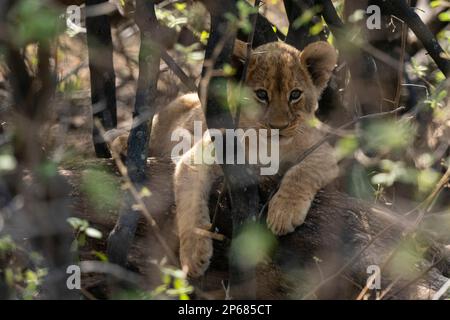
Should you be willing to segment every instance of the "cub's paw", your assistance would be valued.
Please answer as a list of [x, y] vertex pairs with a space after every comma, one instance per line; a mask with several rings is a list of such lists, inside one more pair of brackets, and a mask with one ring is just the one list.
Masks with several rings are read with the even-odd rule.
[[267, 225], [275, 235], [284, 235], [294, 231], [297, 226], [301, 225], [304, 221], [311, 205], [312, 200], [287, 197], [282, 196], [278, 191], [270, 201], [269, 204], [267, 220]]
[[121, 156], [126, 157], [127, 153], [128, 143], [129, 132], [123, 129], [111, 129], [106, 132], [103, 137], [106, 142], [108, 142], [112, 150]]
[[119, 155], [122, 157], [126, 157], [127, 156], [128, 146], [128, 139], [129, 135], [128, 134], [124, 134], [120, 136], [113, 140], [112, 145], [113, 150]]
[[193, 231], [188, 234], [184, 236], [180, 237], [180, 260], [182, 267], [188, 267], [188, 275], [193, 278], [202, 276], [209, 266], [210, 260], [212, 256], [213, 252], [213, 243], [211, 239], [204, 236], [198, 235]]

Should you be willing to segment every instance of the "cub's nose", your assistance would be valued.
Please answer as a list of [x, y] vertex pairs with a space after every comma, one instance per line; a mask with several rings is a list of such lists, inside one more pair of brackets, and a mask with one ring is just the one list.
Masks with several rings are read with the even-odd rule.
[[281, 130], [286, 129], [289, 125], [289, 123], [275, 122], [269, 122], [268, 125], [271, 129], [276, 129]]

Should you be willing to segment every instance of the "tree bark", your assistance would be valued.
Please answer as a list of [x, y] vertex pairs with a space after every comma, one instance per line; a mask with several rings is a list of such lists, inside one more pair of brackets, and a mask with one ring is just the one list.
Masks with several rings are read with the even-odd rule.
[[[160, 29], [156, 16], [153, 0], [137, 0], [136, 5], [136, 22], [140, 29], [141, 43], [139, 57], [139, 74], [132, 128], [128, 140], [127, 167], [130, 178], [139, 191], [147, 180], [146, 171], [146, 160], [148, 156], [149, 142], [151, 123], [156, 110], [155, 100], [157, 95], [157, 84], [160, 70], [161, 45], [164, 34], [159, 34]], [[133, 240], [140, 214], [137, 210], [133, 209], [134, 200], [128, 192], [125, 198], [121, 214], [114, 229], [110, 235], [108, 246], [108, 255], [111, 262], [124, 266], [127, 264], [127, 257], [129, 249]]]
[[[89, 58], [89, 66], [90, 74], [92, 111], [94, 120], [99, 120], [105, 131], [113, 129], [117, 126], [116, 100], [115, 73], [113, 63], [113, 48], [111, 32], [110, 19], [108, 15], [94, 16], [89, 16], [89, 6], [100, 5], [98, 4], [107, 3], [107, 0], [86, 0], [87, 12], [86, 23]], [[111, 155], [107, 146], [97, 127], [94, 122], [93, 131], [93, 138], [94, 146], [97, 157], [104, 158], [109, 158]]]
[[[304, 224], [288, 235], [277, 238], [277, 247], [264, 263], [259, 263], [255, 270], [256, 299], [355, 299], [365, 285], [369, 275], [366, 268], [373, 265], [381, 267], [381, 290], [385, 289], [395, 277], [388, 267], [383, 268], [383, 264], [389, 256], [392, 250], [400, 244], [405, 221], [395, 214], [373, 211], [371, 205], [328, 187], [317, 194]], [[146, 201], [158, 224], [175, 250], [178, 246], [178, 241], [175, 233], [172, 182], [173, 165], [169, 159], [149, 159], [149, 188], [153, 193]], [[210, 298], [225, 298], [222, 282], [229, 280], [228, 265], [228, 254], [233, 233], [232, 214], [228, 196], [221, 197], [218, 208], [217, 225], [218, 232], [227, 238], [223, 241], [214, 240], [214, 255], [209, 269], [203, 278], [190, 281]], [[424, 292], [425, 285], [430, 285], [433, 292], [444, 284], [449, 275], [450, 255], [441, 247], [430, 245], [429, 254], [421, 261], [417, 261], [417, 265], [422, 265], [416, 272], [422, 272], [431, 265], [431, 260], [441, 260], [441, 264], [436, 266], [428, 273], [407, 288], [397, 293], [394, 298], [415, 298], [426, 299]], [[159, 272], [149, 260], [162, 258], [164, 252], [153, 239], [150, 229], [141, 223], [137, 233], [137, 238], [130, 251], [130, 263], [138, 272], [146, 274], [154, 281], [151, 286], [160, 284]], [[77, 215], [90, 221], [93, 226], [106, 232], [114, 226], [114, 216], [94, 215], [83, 206], [85, 195], [81, 194], [74, 202]], [[273, 180], [263, 180], [259, 185], [261, 196], [260, 209], [269, 194], [278, 183]], [[217, 181], [210, 202], [210, 213], [214, 212], [216, 201], [220, 194], [222, 181]], [[87, 255], [93, 250], [104, 250], [104, 242], [91, 241], [80, 255]], [[79, 170], [65, 170], [74, 189], [79, 185]], [[396, 283], [391, 292], [395, 293], [412, 279], [406, 277]], [[101, 279], [89, 280], [93, 288], [102, 284]], [[203, 298], [206, 296], [198, 293], [195, 298]], [[372, 299], [375, 292], [369, 289]], [[115, 166], [108, 164], [113, 172]]]

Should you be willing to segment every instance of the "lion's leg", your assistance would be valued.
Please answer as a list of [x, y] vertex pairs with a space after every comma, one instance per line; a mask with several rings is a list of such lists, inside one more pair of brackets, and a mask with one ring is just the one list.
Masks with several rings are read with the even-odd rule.
[[209, 196], [211, 187], [216, 178], [220, 175], [220, 167], [214, 164], [210, 165], [206, 164], [193, 164], [189, 162], [198, 148], [195, 147], [185, 155], [177, 165], [174, 178], [177, 226], [180, 240], [180, 257], [181, 265], [187, 267], [189, 275], [193, 277], [201, 276], [205, 272], [209, 265], [209, 261], [213, 253], [212, 240], [200, 234], [195, 230], [209, 228], [210, 224], [208, 205]]
[[336, 160], [333, 155], [333, 151], [328, 144], [324, 144], [300, 163], [294, 166], [286, 172], [283, 178], [279, 189], [272, 198], [269, 203], [267, 223], [274, 234], [283, 235], [292, 232], [295, 228], [303, 223], [310, 208], [312, 202], [317, 192], [335, 179], [338, 175], [339, 169]]

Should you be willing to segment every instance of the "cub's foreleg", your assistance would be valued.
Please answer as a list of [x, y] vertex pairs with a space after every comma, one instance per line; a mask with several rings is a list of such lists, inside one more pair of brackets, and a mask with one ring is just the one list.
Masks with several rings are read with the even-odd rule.
[[338, 175], [338, 167], [337, 162], [333, 154], [333, 150], [328, 144], [324, 144], [298, 164], [289, 169], [284, 176], [279, 189], [270, 201], [269, 204], [267, 223], [270, 229], [277, 235], [283, 235], [292, 232], [295, 228], [303, 223], [310, 208], [312, 202], [317, 192], [335, 179]]
[[[220, 176], [221, 172], [220, 166], [213, 164], [199, 163], [194, 159], [206, 144], [202, 141], [194, 146], [190, 151], [183, 155], [181, 159], [177, 164], [174, 179], [176, 210], [176, 218], [180, 243], [180, 261], [182, 266], [188, 268], [188, 272], [190, 276], [195, 277], [201, 276], [208, 268], [210, 259], [213, 253], [213, 247], [211, 239], [201, 235], [196, 232], [197, 228], [202, 229], [209, 228], [210, 222], [208, 203], [211, 187], [214, 181]], [[213, 142], [208, 141], [209, 144]]]

